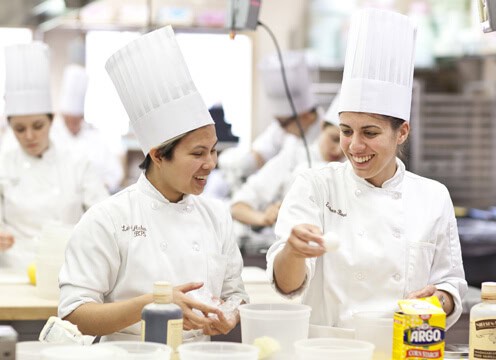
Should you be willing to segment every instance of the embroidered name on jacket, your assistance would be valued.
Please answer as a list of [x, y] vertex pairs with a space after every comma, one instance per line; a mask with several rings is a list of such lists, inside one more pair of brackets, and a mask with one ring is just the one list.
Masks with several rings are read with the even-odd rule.
[[348, 215], [341, 210], [342, 209], [337, 209], [337, 210], [332, 208], [331, 204], [328, 202], [326, 202], [325, 206], [327, 207], [329, 211], [343, 217], [345, 217]]
[[147, 229], [144, 226], [140, 225], [122, 225], [121, 230], [124, 232], [129, 231], [133, 232], [134, 237], [140, 237], [138, 236], [146, 237], [146, 233]]

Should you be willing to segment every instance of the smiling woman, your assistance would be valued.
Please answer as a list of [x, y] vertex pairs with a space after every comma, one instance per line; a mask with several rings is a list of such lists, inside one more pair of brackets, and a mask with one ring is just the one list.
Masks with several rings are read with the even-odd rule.
[[[206, 305], [185, 294], [190, 291], [202, 288], [223, 301], [236, 297], [244, 301], [248, 300], [241, 278], [242, 258], [232, 234], [232, 221], [227, 208], [222, 203], [200, 196], [217, 161], [217, 138], [213, 121], [192, 80], [176, 41], [171, 27], [166, 27], [140, 37], [111, 56], [107, 63], [106, 68], [129, 115], [130, 121], [146, 160], [139, 166], [144, 170], [137, 182], [91, 209], [78, 224], [68, 245], [65, 263], [60, 274], [61, 299], [59, 307], [59, 316], [73, 322], [83, 333], [104, 336], [102, 341], [116, 339], [140, 339], [142, 308], [152, 301], [151, 287], [155, 281], [166, 280], [175, 285], [173, 300], [183, 311], [184, 337], [189, 339], [229, 332], [239, 321], [239, 315], [228, 318], [216, 307]], [[137, 234], [126, 230], [135, 227], [143, 230]], [[87, 269], [99, 269], [95, 273]], [[200, 315], [192, 309], [201, 310]]]
[[[303, 293], [303, 302], [312, 306], [311, 324], [336, 327], [334, 332], [346, 335], [354, 327], [353, 314], [362, 311], [394, 312], [398, 300], [436, 295], [442, 302], [449, 327], [455, 323], [462, 312], [461, 299], [467, 290], [452, 202], [445, 186], [435, 181], [411, 174], [397, 156], [398, 150], [408, 137], [412, 90], [415, 29], [407, 17], [397, 13], [375, 9], [366, 9], [354, 15], [351, 22], [346, 60], [338, 107], [341, 133], [340, 145], [348, 160], [343, 163], [332, 163], [320, 170], [310, 170], [302, 174], [293, 184], [281, 207], [275, 230], [277, 237], [282, 239], [270, 247], [267, 257], [267, 273], [277, 290], [286, 297]], [[335, 232], [341, 247], [332, 253], [325, 253], [323, 234]]]

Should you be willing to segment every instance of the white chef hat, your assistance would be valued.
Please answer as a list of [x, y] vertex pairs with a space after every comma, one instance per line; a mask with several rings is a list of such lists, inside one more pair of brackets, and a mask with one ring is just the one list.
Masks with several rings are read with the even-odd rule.
[[[283, 54], [283, 62], [288, 85], [297, 114], [300, 114], [310, 110], [317, 104], [311, 91], [311, 85], [310, 70], [305, 58], [304, 52], [294, 52], [287, 52]], [[272, 114], [279, 117], [288, 117], [293, 115], [291, 107], [286, 95], [279, 59], [277, 55], [273, 55], [263, 59], [259, 65], [260, 74], [271, 106]]]
[[84, 106], [86, 90], [87, 90], [88, 78], [85, 70], [81, 65], [70, 64], [64, 69], [63, 78], [61, 89], [60, 112], [63, 114], [78, 116], [84, 116]]
[[330, 105], [324, 116], [324, 121], [336, 126], [339, 126], [340, 121], [339, 118], [339, 110], [338, 112], [339, 104], [339, 94], [336, 94], [336, 95]]
[[186, 64], [176, 40], [171, 26], [167, 26], [144, 35], [130, 43], [112, 55], [106, 63], [106, 68], [111, 78], [130, 119], [131, 125], [138, 139], [143, 152], [146, 156], [152, 147], [156, 147], [166, 141], [192, 130], [214, 123], [204, 102], [193, 82]]
[[47, 45], [41, 42], [34, 42], [27, 44], [18, 44], [5, 47], [5, 65], [6, 69], [5, 88], [5, 112], [6, 116], [42, 114], [52, 113], [50, 86], [49, 49]]
[[410, 115], [414, 61], [414, 54], [416, 31], [415, 27], [408, 17], [391, 11], [376, 9], [364, 9], [353, 15], [350, 28], [339, 102], [339, 112], [347, 111], [364, 112], [392, 116], [409, 121]]

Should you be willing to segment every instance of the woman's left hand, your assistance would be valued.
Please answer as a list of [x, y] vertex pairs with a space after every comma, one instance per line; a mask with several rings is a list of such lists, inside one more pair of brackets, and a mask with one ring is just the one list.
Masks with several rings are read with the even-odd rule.
[[209, 328], [203, 328], [203, 333], [206, 335], [216, 335], [227, 334], [236, 326], [239, 321], [239, 312], [236, 313], [236, 316], [226, 318], [222, 312], [219, 313], [221, 314], [217, 314], [217, 319], [212, 319], [212, 323]]
[[423, 298], [433, 296], [433, 295], [437, 296], [441, 303], [444, 310], [448, 316], [453, 312], [454, 308], [454, 301], [451, 294], [447, 292], [442, 290], [438, 290], [434, 285], [431, 284], [417, 291], [412, 292], [405, 298], [410, 299]]

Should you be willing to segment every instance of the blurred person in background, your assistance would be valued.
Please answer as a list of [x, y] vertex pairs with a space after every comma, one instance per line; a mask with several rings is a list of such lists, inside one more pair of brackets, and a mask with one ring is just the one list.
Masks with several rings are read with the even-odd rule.
[[[234, 219], [248, 225], [260, 227], [271, 226], [275, 224], [280, 205], [297, 173], [308, 167], [308, 162], [305, 149], [300, 142], [295, 142], [292, 146], [288, 144], [275, 157], [270, 160], [256, 173], [251, 175], [243, 185], [233, 196], [231, 210]], [[322, 129], [317, 140], [310, 147], [311, 162], [313, 168], [319, 168], [330, 162], [344, 160], [344, 155], [340, 147], [339, 115], [337, 111], [337, 96], [326, 113], [322, 125]]]
[[36, 236], [40, 234], [43, 225], [52, 221], [68, 224], [75, 224], [90, 206], [108, 197], [108, 193], [89, 161], [83, 156], [59, 148], [50, 140], [49, 135], [52, 124], [52, 112], [50, 90], [49, 50], [46, 44], [39, 42], [5, 47], [6, 63], [5, 114], [18, 146], [4, 151], [0, 156], [0, 267], [25, 270], [28, 264], [33, 261], [36, 250]]
[[51, 137], [56, 144], [81, 153], [86, 155], [92, 163], [103, 181], [111, 193], [116, 193], [119, 189], [124, 176], [123, 166], [118, 156], [113, 153], [107, 144], [106, 140], [100, 131], [84, 120], [84, 113], [85, 97], [87, 89], [88, 79], [85, 69], [81, 65], [75, 64], [70, 64], [64, 70], [61, 91], [59, 110], [63, 122], [59, 119], [55, 119]]
[[[237, 190], [247, 177], [258, 170], [268, 161], [279, 153], [287, 141], [294, 142], [294, 138], [301, 138], [297, 141], [302, 142], [300, 132], [285, 90], [279, 59], [275, 54], [262, 60], [259, 65], [259, 75], [264, 85], [271, 113], [275, 119], [254, 141], [249, 151], [244, 151], [238, 148], [225, 149], [219, 156], [219, 166], [231, 187], [232, 191]], [[322, 110], [318, 107], [311, 91], [311, 85], [310, 70], [303, 52], [287, 52], [282, 55], [289, 90], [291, 94], [297, 116], [304, 132], [307, 144], [311, 144], [319, 135], [322, 116]]]

